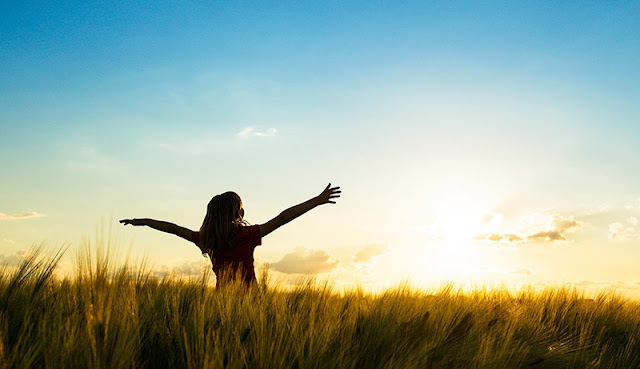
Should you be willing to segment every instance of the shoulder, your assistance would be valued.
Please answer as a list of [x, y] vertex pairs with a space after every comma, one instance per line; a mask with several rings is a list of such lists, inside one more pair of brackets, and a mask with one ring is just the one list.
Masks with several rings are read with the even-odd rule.
[[206, 255], [207, 251], [203, 249], [200, 240], [200, 232], [198, 231], [192, 231], [191, 234], [191, 240], [200, 250], [204, 255], [205, 253]]
[[240, 242], [245, 243], [250, 243], [256, 246], [261, 244], [261, 238], [260, 229], [259, 225], [253, 225], [251, 226], [245, 226], [241, 227], [238, 231], [238, 237]]

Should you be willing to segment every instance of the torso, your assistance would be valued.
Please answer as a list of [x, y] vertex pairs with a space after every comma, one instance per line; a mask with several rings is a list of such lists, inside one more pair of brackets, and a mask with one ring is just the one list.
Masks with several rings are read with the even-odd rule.
[[253, 253], [255, 247], [261, 244], [261, 239], [259, 225], [241, 227], [238, 231], [237, 237], [232, 248], [219, 252], [213, 252], [213, 250], [205, 250], [201, 248], [200, 241], [199, 232], [193, 232], [192, 236], [192, 240], [196, 245], [200, 247], [202, 252], [209, 255], [212, 262], [213, 270], [216, 275], [218, 288], [228, 281], [233, 279], [240, 278], [246, 285], [251, 285], [256, 283]]

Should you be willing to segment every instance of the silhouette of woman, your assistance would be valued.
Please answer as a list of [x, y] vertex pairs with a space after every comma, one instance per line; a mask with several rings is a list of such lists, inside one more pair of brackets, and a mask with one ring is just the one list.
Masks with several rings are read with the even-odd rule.
[[330, 183], [319, 195], [283, 211], [278, 215], [264, 224], [251, 226], [244, 219], [244, 211], [241, 198], [234, 192], [226, 192], [213, 197], [207, 207], [207, 213], [199, 231], [195, 232], [187, 228], [168, 222], [145, 218], [139, 219], [123, 219], [118, 222], [125, 225], [148, 226], [154, 229], [168, 233], [174, 234], [193, 243], [200, 248], [201, 252], [209, 256], [212, 262], [212, 267], [217, 279], [217, 287], [221, 287], [233, 280], [241, 280], [245, 285], [250, 286], [256, 284], [253, 253], [256, 246], [261, 245], [262, 238], [276, 229], [318, 206], [329, 203], [335, 204], [334, 199], [340, 197], [340, 187], [332, 187]]

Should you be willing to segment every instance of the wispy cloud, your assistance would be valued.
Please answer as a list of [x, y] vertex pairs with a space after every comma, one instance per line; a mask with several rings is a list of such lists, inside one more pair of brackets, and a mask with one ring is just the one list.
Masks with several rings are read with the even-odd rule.
[[551, 219], [550, 224], [547, 228], [539, 231], [534, 231], [524, 235], [513, 232], [509, 233], [494, 233], [482, 234], [474, 238], [477, 240], [491, 242], [512, 243], [554, 242], [565, 241], [569, 241], [566, 233], [570, 233], [583, 226], [583, 223], [571, 217], [565, 218], [554, 216]]
[[203, 257], [191, 260], [180, 260], [168, 265], [161, 265], [153, 267], [150, 272], [151, 275], [159, 278], [172, 277], [183, 278], [193, 276], [199, 276], [211, 270], [211, 264], [209, 259]]
[[0, 220], [21, 220], [26, 219], [43, 217], [47, 216], [46, 214], [42, 214], [34, 211], [29, 211], [31, 212], [25, 212], [17, 213], [10, 215], [4, 213], [0, 213]]
[[269, 137], [275, 136], [278, 132], [276, 128], [269, 128], [265, 130], [260, 130], [254, 126], [245, 127], [237, 133], [238, 137]]
[[636, 229], [634, 226], [637, 223], [629, 221], [630, 226], [619, 222], [615, 222], [610, 224], [608, 230], [608, 239], [611, 241], [626, 241], [632, 239], [634, 239], [638, 237]]
[[606, 291], [610, 292], [612, 290], [626, 290], [629, 292], [635, 292], [635, 296], [640, 290], [640, 280], [614, 281], [598, 281], [583, 280], [575, 282], [576, 286], [590, 289], [594, 289], [598, 291]]
[[265, 264], [267, 267], [276, 271], [289, 274], [314, 274], [330, 272], [339, 264], [339, 261], [333, 260], [329, 254], [322, 250], [308, 250], [302, 247], [300, 247], [295, 249], [295, 251], [287, 254], [278, 262]]
[[477, 236], [475, 240], [484, 240], [492, 242], [518, 243], [524, 241], [523, 238], [515, 234], [508, 233], [506, 234], [485, 234]]
[[[640, 220], [636, 215], [631, 215], [626, 218], [625, 222], [621, 220], [611, 222], [608, 227], [608, 239], [611, 241], [626, 241], [631, 240], [640, 239]], [[629, 205], [626, 207], [629, 208]]]
[[488, 273], [498, 275], [505, 275], [521, 277], [530, 277], [536, 274], [532, 269], [524, 266], [517, 266], [519, 267], [503, 268], [492, 268], [482, 267], [478, 269], [484, 272], [484, 273]]
[[563, 241], [567, 241], [567, 239], [563, 232], [559, 231], [561, 230], [553, 229], [555, 230], [537, 232], [537, 233], [528, 236], [526, 240], [531, 240], [537, 242], [548, 242]]
[[501, 214], [496, 212], [489, 212], [483, 215], [482, 222], [485, 225], [498, 225], [502, 223], [505, 217]]
[[54, 273], [59, 276], [64, 275], [71, 276], [74, 268], [70, 264], [59, 259], [58, 258], [64, 250], [58, 249], [48, 249], [41, 244], [27, 249], [22, 249], [12, 253], [0, 254], [0, 269], [8, 273], [12, 273], [25, 263], [28, 262], [33, 266], [38, 266], [55, 265]]
[[640, 212], [640, 198], [639, 198], [632, 201], [629, 201], [625, 206], [626, 209], [630, 211], [636, 212]]
[[510, 271], [509, 274], [526, 277], [531, 276], [535, 274], [531, 269], [524, 267], [519, 267]]
[[20, 250], [13, 254], [0, 254], [0, 266], [14, 267], [18, 266], [24, 261], [28, 254], [27, 250]]
[[94, 146], [86, 144], [70, 144], [63, 147], [61, 151], [63, 155], [61, 164], [68, 170], [78, 173], [103, 177], [105, 176], [110, 177], [120, 175], [127, 170], [124, 162], [118, 160], [114, 157], [105, 153], [98, 148]]
[[382, 255], [387, 253], [390, 251], [386, 245], [375, 244], [371, 244], [373, 245], [368, 245], [362, 248], [357, 251], [354, 258], [354, 262], [365, 263], [370, 261], [374, 257]]
[[557, 230], [562, 233], [569, 231], [573, 229], [578, 228], [583, 226], [583, 223], [574, 219], [575, 218], [565, 218], [565, 219], [558, 217], [554, 217], [553, 221], [553, 225], [556, 229]]

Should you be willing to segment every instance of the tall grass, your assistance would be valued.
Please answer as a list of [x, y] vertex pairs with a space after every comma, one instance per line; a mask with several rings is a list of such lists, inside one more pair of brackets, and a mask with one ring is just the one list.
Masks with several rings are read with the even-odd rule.
[[329, 285], [307, 284], [288, 291], [263, 285], [250, 290], [237, 285], [215, 291], [207, 282], [205, 277], [188, 280], [158, 279], [127, 265], [115, 266], [105, 256], [85, 254], [78, 258], [75, 278], [57, 279], [54, 275], [61, 253], [49, 259], [35, 252], [10, 274], [6, 268], [0, 275], [0, 368], [394, 368], [640, 368], [640, 315], [638, 303], [613, 295], [602, 295], [594, 299], [587, 299], [574, 289], [551, 289], [541, 292], [525, 291], [515, 294], [504, 291], [479, 290], [464, 294], [450, 285], [430, 294], [401, 286], [376, 295], [357, 290], [336, 294]]

